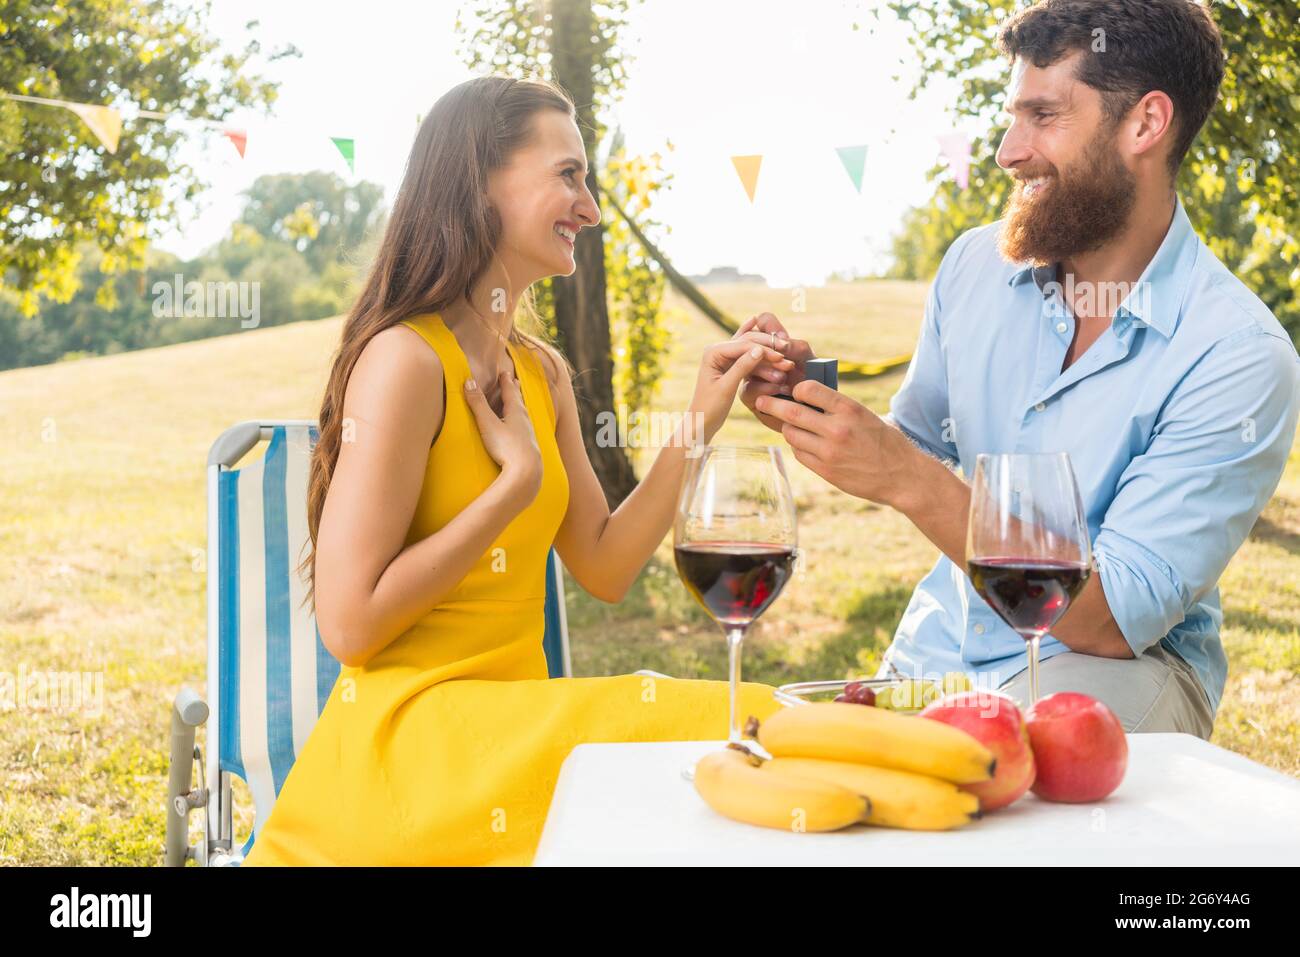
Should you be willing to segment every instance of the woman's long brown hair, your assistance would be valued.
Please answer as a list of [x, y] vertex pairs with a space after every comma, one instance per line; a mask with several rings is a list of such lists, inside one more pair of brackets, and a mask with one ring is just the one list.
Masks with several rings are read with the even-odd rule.
[[[471, 290], [491, 265], [501, 229], [500, 219], [487, 198], [488, 173], [505, 165], [511, 153], [529, 140], [532, 116], [544, 108], [575, 114], [573, 102], [561, 89], [547, 82], [490, 76], [463, 82], [442, 96], [420, 126], [380, 244], [358, 298], [347, 316], [319, 412], [319, 438], [311, 459], [307, 501], [309, 546], [298, 572], [307, 574], [307, 601], [314, 601], [316, 543], [321, 514], [341, 445], [343, 404], [348, 380], [365, 346], [377, 333], [416, 315], [440, 311], [462, 299], [469, 300]], [[541, 354], [555, 372], [552, 355], [537, 339], [512, 326], [509, 339]], [[535, 319], [529, 289], [519, 297], [524, 312]]]

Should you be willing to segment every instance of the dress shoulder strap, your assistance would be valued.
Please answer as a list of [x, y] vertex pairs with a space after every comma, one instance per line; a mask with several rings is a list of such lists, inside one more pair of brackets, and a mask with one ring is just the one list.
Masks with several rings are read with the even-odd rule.
[[402, 320], [402, 324], [410, 328], [423, 338], [438, 355], [443, 367], [445, 379], [452, 385], [462, 385], [470, 374], [468, 362], [450, 330], [446, 327], [438, 313], [426, 313]]

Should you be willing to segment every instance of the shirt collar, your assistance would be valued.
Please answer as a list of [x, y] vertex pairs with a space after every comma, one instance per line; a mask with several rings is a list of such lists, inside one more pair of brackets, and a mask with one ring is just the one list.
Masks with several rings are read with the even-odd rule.
[[[1172, 335], [1180, 314], [1181, 306], [1196, 258], [1198, 242], [1180, 198], [1176, 197], [1175, 211], [1169, 228], [1155, 255], [1145, 268], [1134, 288], [1121, 303], [1116, 311], [1115, 321], [1125, 317], [1144, 322], [1167, 339]], [[1025, 265], [1016, 269], [1008, 279], [1008, 285], [1015, 286], [1032, 277], [1039, 290], [1056, 278], [1057, 263], [1042, 266]]]

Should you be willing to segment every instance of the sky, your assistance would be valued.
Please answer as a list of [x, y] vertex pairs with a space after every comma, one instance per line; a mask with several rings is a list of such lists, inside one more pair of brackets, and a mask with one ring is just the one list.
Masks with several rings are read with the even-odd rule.
[[[625, 95], [605, 113], [608, 124], [622, 126], [629, 150], [663, 154], [672, 185], [656, 198], [652, 216], [671, 227], [661, 244], [676, 267], [689, 274], [725, 265], [765, 276], [772, 286], [817, 285], [833, 272], [868, 273], [887, 266], [889, 241], [907, 207], [925, 202], [934, 190], [926, 175], [939, 159], [936, 136], [953, 128], [948, 80], [909, 100], [916, 67], [902, 27], [886, 12], [878, 22], [868, 12], [875, 0], [646, 0], [635, 9], [623, 43], [631, 56]], [[225, 236], [241, 207], [241, 194], [261, 174], [322, 169], [379, 183], [389, 204], [400, 182], [419, 117], [449, 88], [475, 75], [456, 55], [455, 18], [461, 0], [334, 2], [215, 0], [208, 29], [231, 49], [240, 49], [254, 34], [265, 51], [292, 43], [303, 55], [265, 65], [266, 74], [282, 84], [272, 115], [237, 113], [228, 122], [249, 132], [243, 160], [221, 135], [196, 134], [185, 154], [209, 185], [197, 214], [171, 226], [157, 245], [188, 258]], [[764, 154], [754, 202], [749, 201], [729, 157]], [[860, 195], [834, 150], [859, 144], [869, 147]], [[355, 174], [350, 173], [330, 137], [350, 137], [356, 141]]]

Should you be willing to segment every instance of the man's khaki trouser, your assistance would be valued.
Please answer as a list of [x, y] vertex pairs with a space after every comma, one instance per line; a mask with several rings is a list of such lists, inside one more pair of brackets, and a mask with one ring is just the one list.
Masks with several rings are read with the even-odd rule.
[[[1058, 691], [1077, 691], [1098, 699], [1112, 709], [1127, 732], [1185, 732], [1208, 740], [1212, 731], [1214, 716], [1207, 697], [1189, 664], [1183, 659], [1157, 643], [1135, 659], [1108, 658], [1064, 651], [1039, 663], [1039, 698]], [[1028, 673], [1026, 668], [1001, 684], [1000, 689], [1023, 704], [1029, 703]]]

